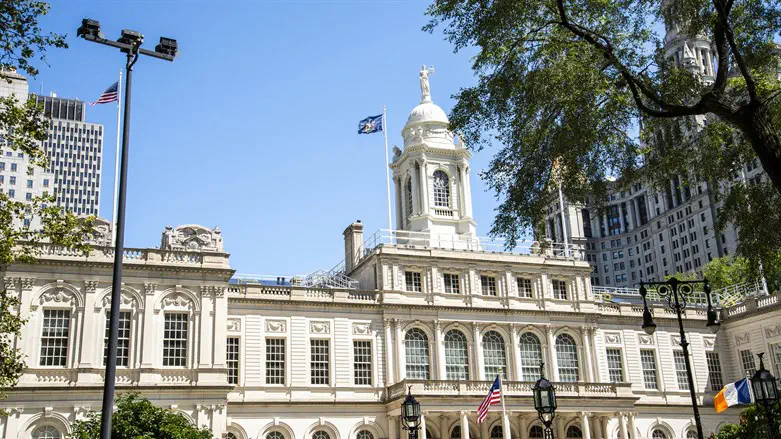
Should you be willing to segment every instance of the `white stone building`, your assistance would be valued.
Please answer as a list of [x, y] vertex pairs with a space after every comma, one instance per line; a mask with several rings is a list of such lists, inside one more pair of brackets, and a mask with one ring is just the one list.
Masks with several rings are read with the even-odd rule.
[[[427, 80], [421, 105], [414, 110], [404, 130], [405, 148], [392, 163], [397, 190], [397, 212], [402, 212], [399, 230], [363, 238], [363, 224], [356, 222], [345, 229], [345, 266], [340, 270], [287, 280], [235, 278], [219, 230], [193, 225], [165, 229], [160, 249], [126, 249], [120, 321], [118, 392], [138, 391], [157, 404], [183, 413], [197, 425], [210, 427], [216, 436], [234, 439], [406, 439], [399, 421], [400, 406], [408, 387], [420, 402], [424, 416], [421, 439], [538, 438], [542, 433], [529, 391], [544, 360], [545, 374], [556, 384], [559, 406], [554, 425], [556, 438], [691, 438], [692, 414], [674, 316], [660, 304], [653, 306], [659, 330], [651, 337], [640, 330], [642, 307], [631, 292], [595, 293], [589, 282], [591, 268], [574, 246], [569, 253], [535, 245], [504, 252], [474, 234], [468, 178], [468, 152], [453, 142], [444, 112], [426, 99]], [[12, 265], [3, 274], [6, 287], [21, 298], [20, 314], [30, 317], [17, 344], [27, 356], [28, 367], [18, 385], [0, 405], [8, 414], [0, 419], [3, 438], [64, 438], [74, 421], [101, 407], [103, 366], [113, 253], [106, 227], [91, 252], [83, 255], [44, 245], [37, 265]], [[704, 308], [692, 308], [687, 315], [695, 379], [706, 434], [735, 419], [739, 408], [717, 416], [712, 408], [713, 391], [751, 371], [757, 352], [774, 352], [767, 364], [777, 371], [781, 363], [781, 307], [778, 296], [740, 297], [720, 297], [724, 326], [717, 336], [705, 330]], [[476, 411], [496, 374], [503, 374], [506, 415], [493, 406], [485, 423], [476, 423]]]

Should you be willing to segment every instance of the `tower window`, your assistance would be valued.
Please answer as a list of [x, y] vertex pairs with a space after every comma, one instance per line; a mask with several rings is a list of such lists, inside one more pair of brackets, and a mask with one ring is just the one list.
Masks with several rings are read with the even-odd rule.
[[434, 178], [433, 182], [434, 192], [434, 205], [437, 207], [450, 207], [450, 194], [449, 179], [446, 173], [440, 170], [434, 172], [433, 176]]
[[413, 203], [412, 188], [412, 184], [411, 179], [407, 179], [405, 191], [405, 199], [406, 215], [408, 219], [413, 213]]

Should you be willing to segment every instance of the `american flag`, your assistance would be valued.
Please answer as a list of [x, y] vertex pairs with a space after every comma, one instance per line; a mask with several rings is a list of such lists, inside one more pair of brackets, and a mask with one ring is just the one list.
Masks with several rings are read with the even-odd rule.
[[103, 104], [118, 101], [118, 82], [116, 82], [106, 89], [103, 93], [96, 101], [89, 104], [90, 106], [94, 106], [97, 104]]
[[478, 408], [477, 412], [478, 418], [478, 423], [482, 423], [486, 419], [490, 406], [493, 405], [500, 404], [501, 402], [502, 394], [500, 380], [498, 375], [489, 390], [488, 394]]

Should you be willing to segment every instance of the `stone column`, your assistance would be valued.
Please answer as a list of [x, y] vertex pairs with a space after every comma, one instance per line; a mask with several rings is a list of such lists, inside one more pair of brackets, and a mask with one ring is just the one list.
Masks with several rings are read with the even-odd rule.
[[590, 329], [592, 356], [593, 360], [594, 374], [595, 382], [602, 382], [599, 351], [597, 347], [597, 327], [591, 327]]
[[592, 422], [592, 426], [594, 433], [593, 432], [593, 437], [597, 439], [607, 439], [601, 427], [600, 417], [598, 416], [593, 416], [591, 422]]
[[136, 335], [135, 340], [137, 343], [141, 343], [142, 348], [141, 365], [142, 368], [153, 368], [161, 366], [157, 362], [156, 357], [158, 350], [159, 342], [158, 335], [163, 333], [157, 331], [159, 320], [154, 310], [154, 302], [156, 291], [156, 284], [146, 282], [145, 287], [144, 319], [145, 325], [142, 332]]
[[589, 417], [590, 413], [586, 412], [581, 412], [581, 424], [583, 436], [584, 439], [591, 439], [591, 435], [589, 421]]
[[625, 414], [623, 413], [617, 413], [617, 415], [619, 423], [619, 429], [621, 436], [622, 439], [629, 439]]
[[440, 439], [450, 439], [449, 425], [449, 421], [448, 417], [446, 413], [441, 413], [439, 417], [440, 429]]
[[528, 436], [529, 424], [531, 419], [528, 417], [526, 413], [522, 413], [518, 416], [519, 426], [519, 439], [529, 439]]
[[603, 436], [605, 439], [609, 439], [610, 435], [609, 426], [609, 417], [607, 416], [603, 416], [601, 417], [600, 418], [600, 427], [602, 431]]
[[512, 362], [511, 360], [513, 372], [513, 380], [517, 381], [521, 381], [522, 379], [521, 362], [519, 346], [520, 341], [519, 338], [519, 329], [517, 325], [510, 323], [511, 345], [511, 350], [510, 348]]
[[483, 364], [482, 344], [480, 337], [480, 331], [479, 324], [475, 322], [472, 323], [473, 343], [474, 362], [473, 360], [474, 371], [472, 374], [474, 380], [482, 380], [486, 379]]
[[415, 162], [412, 168], [411, 178], [412, 184], [412, 196], [413, 200], [412, 211], [411, 216], [419, 215], [421, 211], [421, 207], [422, 203], [420, 201], [421, 197], [418, 164], [419, 163]]
[[420, 418], [420, 428], [418, 437], [421, 439], [427, 439], [426, 424], [426, 416], [425, 412], [422, 412]]
[[468, 416], [469, 412], [465, 411], [461, 411], [461, 439], [469, 439], [470, 437], [468, 418]]
[[422, 199], [421, 205], [422, 213], [431, 214], [429, 206], [430, 204], [428, 188], [428, 180], [427, 163], [424, 158], [420, 165], [420, 185], [421, 189]]
[[594, 379], [593, 366], [593, 361], [591, 345], [591, 327], [581, 327], [581, 334], [584, 344], [585, 360], [586, 364], [585, 371], [585, 380], [588, 382], [594, 382], [599, 381]]
[[[202, 313], [201, 313], [198, 350], [198, 363], [192, 362], [199, 365], [199, 369], [207, 369], [211, 367], [211, 347], [214, 340], [212, 332], [212, 320], [210, 317], [214, 309], [214, 299], [211, 295], [207, 286], [202, 286], [200, 296]], [[226, 343], [222, 343], [224, 347]]]
[[566, 430], [565, 432], [566, 425], [567, 421], [568, 423], [568, 419], [561, 415], [554, 417], [554, 424], [553, 429], [554, 428], [556, 433], [554, 437], [561, 438], [566, 438]]
[[388, 421], [388, 439], [398, 439], [397, 430], [397, 417], [389, 414], [387, 415]]
[[487, 419], [483, 422], [478, 424], [479, 428], [479, 431], [480, 439], [489, 439], [490, 437], [490, 433], [488, 428], [489, 426], [489, 422], [491, 422]]
[[385, 361], [386, 369], [386, 386], [391, 385], [394, 381], [395, 374], [394, 373], [393, 339], [392, 334], [392, 319], [384, 319], [385, 341], [384, 339], [386, 355]]
[[635, 438], [637, 434], [636, 432], [635, 421], [635, 413], [629, 413], [627, 414], [628, 420], [628, 426], [629, 434], [628, 438], [631, 439], [631, 438]]
[[434, 323], [435, 331], [436, 363], [435, 361], [436, 371], [436, 375], [437, 379], [442, 380], [446, 380], [446, 370], [445, 365], [444, 350], [442, 328], [442, 322], [437, 319]]
[[466, 205], [468, 204], [466, 200], [466, 181], [464, 169], [464, 165], [458, 165], [458, 176], [459, 174], [458, 182], [459, 204], [459, 218], [463, 218], [467, 215], [466, 212]]
[[397, 343], [396, 344], [396, 382], [400, 382], [406, 378], [405, 373], [405, 359], [404, 338], [402, 332], [402, 322], [396, 318], [394, 321], [395, 326], [396, 338]]
[[465, 166], [465, 188], [466, 200], [465, 213], [467, 217], [471, 218], [473, 215], [472, 207], [471, 188], [471, 184], [469, 172], [469, 168]]
[[[213, 334], [214, 340], [226, 340], [227, 334], [227, 321], [228, 305], [227, 292], [225, 287], [213, 287], [213, 292], [215, 299], [214, 321]], [[222, 368], [226, 367], [226, 360], [227, 348], [226, 343], [214, 342], [214, 357], [213, 364], [215, 368]]]
[[553, 333], [553, 329], [550, 325], [545, 328], [548, 341], [549, 362], [550, 366], [550, 372], [549, 376], [552, 377], [552, 381], [556, 382], [560, 381], [558, 369], [558, 364], [555, 346], [555, 341]]
[[396, 207], [395, 211], [396, 213], [396, 229], [403, 229], [403, 221], [405, 217], [404, 211], [405, 205], [403, 202], [403, 188], [400, 176], [393, 179], [395, 183], [396, 197], [395, 195]]

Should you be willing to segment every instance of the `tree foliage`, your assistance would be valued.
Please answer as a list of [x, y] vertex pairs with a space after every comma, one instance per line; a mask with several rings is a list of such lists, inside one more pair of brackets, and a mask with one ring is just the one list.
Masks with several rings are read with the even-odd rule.
[[[92, 231], [92, 218], [78, 218], [54, 205], [54, 197], [49, 195], [21, 201], [10, 198], [7, 192], [0, 192], [0, 270], [6, 270], [9, 265], [16, 262], [29, 263], [34, 262], [39, 243], [44, 241], [78, 250], [84, 250], [88, 248], [84, 243]], [[38, 18], [49, 10], [46, 3], [21, 0], [7, 0], [0, 3], [0, 81], [11, 81], [11, 72], [18, 70], [34, 75], [37, 71], [32, 63], [34, 58], [42, 59], [47, 47], [64, 47], [65, 43], [61, 36], [43, 33], [38, 24]], [[40, 143], [48, 136], [49, 121], [44, 117], [42, 110], [33, 100], [19, 101], [28, 97], [9, 96], [0, 99], [0, 150], [26, 154], [30, 159], [31, 168], [19, 172], [34, 172], [35, 166], [47, 168], [48, 164]], [[0, 294], [0, 397], [4, 397], [8, 389], [16, 384], [25, 365], [23, 356], [12, 344], [14, 337], [20, 336], [20, 330], [25, 321], [25, 316], [19, 315], [19, 298], [16, 291], [7, 289], [7, 284]], [[31, 221], [38, 218], [43, 226], [39, 229], [32, 229], [24, 223], [25, 218]]]
[[[479, 149], [494, 143], [501, 145], [483, 176], [501, 201], [491, 233], [506, 237], [511, 243], [539, 225], [550, 198], [550, 185], [561, 180], [566, 197], [572, 201], [604, 203], [608, 184], [626, 188], [639, 178], [661, 189], [677, 174], [694, 190], [697, 184], [708, 183], [717, 200], [726, 200], [722, 218], [737, 222], [742, 234], [762, 236], [766, 230], [775, 229], [760, 247], [755, 239], [741, 240], [740, 253], [768, 257], [770, 249], [781, 249], [779, 209], [781, 199], [781, 144], [776, 128], [781, 118], [781, 85], [776, 77], [779, 58], [773, 39], [781, 29], [781, 10], [775, 0], [524, 0], [435, 0], [428, 10], [431, 20], [424, 30], [442, 29], [456, 51], [475, 46], [479, 50], [472, 63], [479, 83], [458, 91], [451, 117], [452, 128], [461, 133], [470, 147]], [[670, 62], [664, 52], [664, 34], [661, 23], [682, 35], [696, 35], [713, 42], [717, 56], [714, 75], [706, 82], [695, 68]], [[751, 189], [739, 178], [741, 165], [759, 158], [772, 183], [758, 183]], [[740, 201], [754, 193], [764, 195], [754, 197], [750, 207]]]
[[[717, 435], [712, 436], [713, 439], [752, 439], [769, 437], [767, 433], [767, 421], [765, 409], [758, 409], [756, 404], [752, 404], [741, 412], [738, 424], [728, 424], [722, 427]], [[776, 426], [781, 425], [781, 415], [776, 414]]]
[[717, 290], [723, 288], [739, 284], [750, 282], [761, 282], [760, 274], [764, 276], [768, 286], [768, 289], [772, 292], [781, 288], [781, 255], [776, 255], [771, 264], [769, 264], [759, 273], [754, 271], [749, 260], [743, 257], [727, 256], [714, 259], [706, 264], [702, 270], [702, 276], [692, 272], [682, 273], [677, 273], [664, 277], [667, 279], [674, 277], [680, 280], [698, 280], [703, 277], [707, 278], [713, 290]]
[[[136, 393], [128, 393], [118, 397], [116, 401], [117, 408], [112, 417], [111, 438], [119, 439], [213, 439], [212, 433], [206, 428], [200, 429], [194, 426], [190, 422], [183, 414], [155, 406], [147, 399]], [[84, 420], [76, 421], [72, 426], [72, 439], [96, 439], [100, 437], [101, 419], [101, 414], [97, 412], [90, 412]]]

